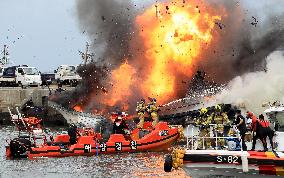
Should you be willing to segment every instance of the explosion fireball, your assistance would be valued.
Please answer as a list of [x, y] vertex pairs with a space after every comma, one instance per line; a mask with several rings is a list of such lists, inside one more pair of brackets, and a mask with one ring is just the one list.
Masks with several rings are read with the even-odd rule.
[[[165, 102], [176, 97], [176, 88], [180, 79], [181, 74], [187, 77], [191, 77], [194, 70], [194, 66], [199, 58], [200, 53], [204, 50], [209, 47], [213, 37], [215, 22], [221, 20], [221, 15], [215, 15], [212, 9], [204, 3], [202, 7], [192, 5], [193, 3], [175, 2], [173, 1], [168, 3], [159, 3], [151, 7], [141, 15], [137, 17], [136, 22], [141, 30], [140, 35], [143, 39], [146, 50], [145, 56], [148, 66], [151, 66], [145, 81], [141, 86], [141, 89], [144, 96], [150, 95], [158, 98], [161, 102]], [[153, 13], [156, 9], [156, 15]], [[203, 10], [203, 14], [199, 12]]]
[[[170, 0], [163, 2], [154, 4], [144, 11], [135, 17], [134, 24], [137, 33], [131, 32], [134, 36], [131, 42], [129, 40], [130, 52], [120, 65], [112, 64], [117, 68], [113, 68], [101, 85], [94, 86], [92, 90], [86, 97], [85, 101], [80, 102], [83, 109], [87, 108], [94, 112], [105, 110], [113, 110], [116, 106], [124, 110], [134, 108], [137, 101], [141, 98], [153, 97], [157, 99], [159, 105], [184, 96], [188, 87], [185, 81], [189, 81], [197, 68], [196, 66], [202, 59], [202, 54], [211, 47], [214, 41], [218, 41], [218, 28], [216, 24], [222, 20], [221, 13], [224, 17], [226, 13], [219, 9], [208, 4], [204, 1], [191, 0], [189, 1], [178, 1]], [[112, 49], [107, 49], [106, 50], [106, 57], [113, 56], [113, 54], [107, 54], [108, 50], [112, 53]], [[136, 52], [138, 47], [142, 53]], [[97, 92], [103, 88], [103, 92]]]
[[130, 65], [126, 61], [125, 63], [121, 65], [118, 69], [112, 71], [111, 75], [112, 79], [112, 81], [111, 85], [113, 86], [111, 90], [104, 95], [106, 95], [103, 100], [102, 102], [108, 106], [114, 106], [119, 102], [123, 102], [122, 105], [123, 103], [122, 109], [127, 110], [128, 108], [127, 104], [125, 103], [125, 99], [126, 99], [134, 94], [131, 90], [130, 86], [135, 82], [133, 76], [136, 72], [134, 67]]

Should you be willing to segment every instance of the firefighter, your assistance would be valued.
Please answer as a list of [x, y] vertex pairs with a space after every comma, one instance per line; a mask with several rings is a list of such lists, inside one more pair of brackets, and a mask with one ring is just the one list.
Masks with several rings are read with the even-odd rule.
[[[208, 112], [207, 108], [202, 108], [200, 111], [200, 115], [197, 120], [196, 123], [196, 125], [200, 127], [199, 137], [201, 137], [202, 138], [198, 140], [198, 147], [199, 149], [203, 149], [203, 141], [202, 137], [210, 137], [210, 129], [208, 124], [207, 123], [208, 116]], [[211, 147], [211, 143], [210, 139], [206, 138], [208, 139], [204, 139], [204, 143], [205, 149], [209, 149]]]
[[147, 108], [145, 104], [145, 99], [141, 99], [139, 103], [138, 101], [137, 104], [136, 111], [139, 117], [139, 121], [140, 119], [138, 126], [137, 124], [137, 128], [143, 128], [144, 123], [145, 113]]
[[[222, 109], [220, 105], [216, 105], [215, 108], [215, 112], [212, 113], [209, 117], [207, 123], [210, 124], [215, 124], [215, 135], [219, 136], [217, 137], [224, 137], [224, 125], [228, 125], [230, 122], [226, 113], [222, 112], [221, 113]], [[224, 138], [219, 138], [218, 141], [219, 145], [221, 149], [225, 147], [225, 142]]]
[[156, 99], [154, 98], [149, 98], [150, 102], [147, 107], [147, 110], [153, 121], [152, 123], [152, 127], [154, 128], [158, 122], [159, 117], [158, 116], [159, 106], [156, 106]]

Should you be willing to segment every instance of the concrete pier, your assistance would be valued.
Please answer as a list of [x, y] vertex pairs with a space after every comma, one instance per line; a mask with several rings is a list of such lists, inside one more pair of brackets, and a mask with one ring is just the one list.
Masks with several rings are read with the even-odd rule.
[[[0, 87], [0, 125], [3, 124], [9, 124], [11, 123], [10, 118], [10, 116], [8, 112], [8, 107], [12, 109], [11, 110], [15, 112], [15, 108], [17, 107], [21, 108], [28, 100], [32, 99], [34, 105], [38, 107], [42, 107], [44, 110], [44, 112], [38, 113], [35, 116], [43, 119], [45, 124], [49, 125], [49, 124], [57, 126], [66, 124], [66, 121], [62, 115], [58, 112], [52, 108], [48, 106], [47, 101], [48, 103], [48, 97], [50, 93], [54, 94], [57, 87], [58, 86], [51, 86], [51, 87], [50, 91], [46, 86], [45, 88], [37, 87], [32, 87], [24, 89], [23, 89], [19, 87]], [[65, 87], [62, 89], [67, 90], [71, 90], [74, 88], [70, 87]]]
[[43, 100], [43, 98], [48, 97], [49, 93], [49, 91], [46, 87], [46, 89], [38, 88], [29, 88], [25, 89], [17, 88], [8, 87], [10, 88], [4, 87], [6, 88], [0, 88], [0, 112], [8, 112], [7, 108], [9, 107], [11, 108], [20, 107], [27, 101], [32, 98], [33, 101], [36, 106], [42, 106]]

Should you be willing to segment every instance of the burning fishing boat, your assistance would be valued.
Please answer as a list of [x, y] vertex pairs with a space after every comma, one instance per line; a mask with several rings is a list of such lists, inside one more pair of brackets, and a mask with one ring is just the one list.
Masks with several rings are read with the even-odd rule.
[[70, 109], [67, 109], [54, 102], [49, 101], [49, 106], [53, 108], [63, 115], [62, 116], [66, 119], [66, 120], [68, 124], [74, 123], [77, 124], [87, 127], [96, 127], [106, 121], [106, 120], [107, 119], [100, 115], [95, 115], [91, 113], [86, 113]]

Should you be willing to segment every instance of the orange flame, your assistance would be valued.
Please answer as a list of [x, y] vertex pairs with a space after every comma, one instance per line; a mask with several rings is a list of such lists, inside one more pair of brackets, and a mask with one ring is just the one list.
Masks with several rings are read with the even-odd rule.
[[[142, 29], [139, 35], [144, 39], [144, 44], [147, 50], [145, 56], [152, 68], [146, 80], [142, 86], [144, 86], [142, 89], [144, 95], [150, 95], [155, 96], [161, 100], [159, 101], [165, 101], [175, 96], [175, 86], [178, 79], [176, 74], [179, 73], [183, 74], [187, 76], [192, 76], [193, 66], [203, 49], [206, 49], [213, 37], [212, 35], [216, 20], [221, 20], [221, 17], [216, 15], [212, 15], [208, 12], [212, 9], [206, 9], [207, 11], [199, 14], [200, 9], [190, 4], [186, 5], [181, 2], [175, 2], [175, 5], [169, 5], [173, 3], [161, 3], [154, 5], [141, 15], [137, 17], [137, 24]], [[158, 8], [158, 14], [152, 13], [156, 11], [156, 5]]]
[[124, 105], [125, 105], [123, 109], [125, 110], [129, 109], [128, 108], [127, 104], [124, 103], [132, 94], [131, 90], [131, 86], [134, 82], [135, 80], [133, 77], [136, 72], [134, 67], [128, 64], [127, 60], [125, 63], [121, 65], [118, 69], [112, 71], [111, 76], [112, 81], [111, 83], [112, 87], [110, 91], [105, 94], [106, 95], [103, 100], [103, 103], [107, 104], [109, 106], [113, 106], [119, 102], [122, 101]]
[[[195, 69], [194, 65], [201, 61], [202, 52], [209, 48], [213, 43], [213, 38], [215, 39], [219, 36], [215, 36], [216, 22], [221, 20], [219, 13], [225, 14], [223, 11], [216, 13], [216, 10], [212, 8], [204, 2], [199, 0], [191, 0], [184, 3], [181, 1], [177, 2], [172, 0], [167, 3], [159, 3], [152, 6], [136, 18], [136, 25], [139, 30], [139, 39], [142, 40], [145, 50], [144, 54], [131, 60], [131, 63], [125, 62], [118, 68], [112, 71], [111, 76], [111, 86], [100, 99], [103, 104], [110, 106], [123, 105], [124, 109], [128, 109], [128, 100], [134, 97], [153, 97], [157, 98], [158, 102], [162, 104], [176, 98], [179, 89], [188, 87], [181, 84], [181, 79], [189, 80], [192, 76]], [[201, 4], [200, 7], [192, 4]], [[137, 42], [130, 45], [137, 45]]]
[[77, 105], [73, 107], [74, 110], [78, 112], [83, 112], [83, 108], [81, 106]]

